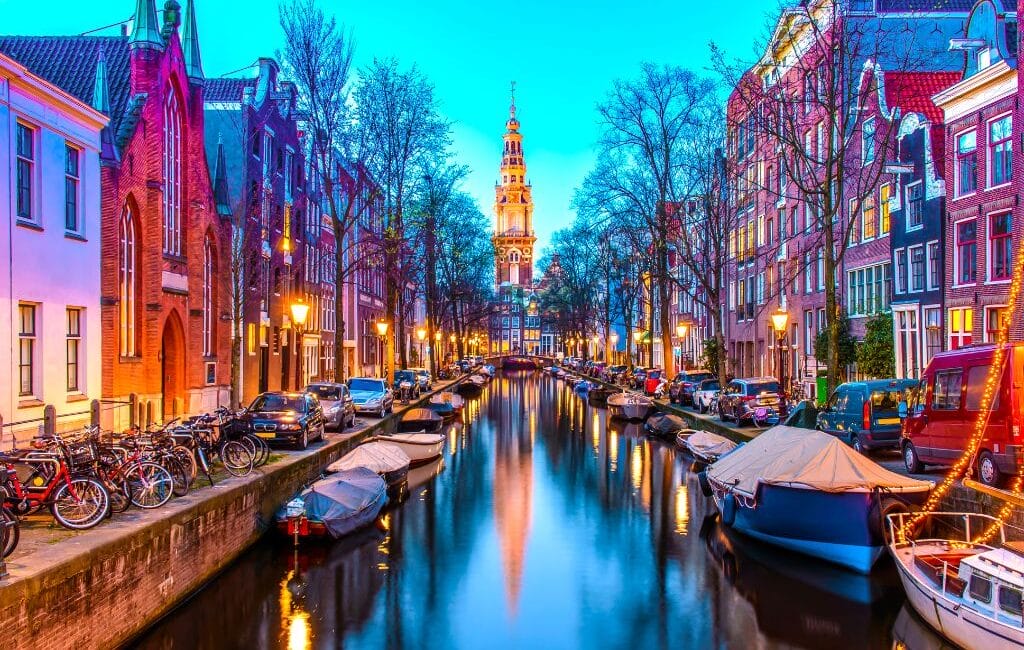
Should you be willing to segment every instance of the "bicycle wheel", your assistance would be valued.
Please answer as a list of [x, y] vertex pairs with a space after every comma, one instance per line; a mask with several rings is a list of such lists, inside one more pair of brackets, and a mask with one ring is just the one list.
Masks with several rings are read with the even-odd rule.
[[178, 458], [173, 455], [166, 455], [161, 460], [161, 464], [171, 475], [173, 482], [172, 488], [174, 496], [181, 497], [187, 494], [191, 485], [187, 472]]
[[245, 446], [245, 445], [237, 441], [226, 441], [219, 447], [219, 453], [222, 463], [229, 473], [235, 476], [243, 476], [247, 475], [252, 471], [253, 465], [253, 457]]
[[168, 470], [156, 463], [147, 461], [132, 465], [125, 471], [131, 503], [145, 509], [151, 509], [159, 507], [168, 502], [173, 494], [173, 478]]
[[50, 506], [51, 512], [57, 522], [66, 528], [77, 530], [92, 528], [101, 522], [107, 514], [110, 507], [110, 499], [108, 491], [98, 480], [87, 477], [77, 477], [60, 485], [56, 491], [53, 502]]
[[104, 485], [107, 489], [110, 500], [110, 510], [114, 513], [122, 513], [130, 507], [131, 503], [126, 482], [122, 480], [119, 484], [112, 481], [103, 481]]
[[0, 523], [5, 527], [5, 536], [3, 548], [3, 557], [7, 557], [11, 555], [16, 548], [20, 540], [20, 522], [18, 517], [7, 506], [0, 509]]
[[252, 440], [254, 448], [253, 461], [254, 467], [265, 465], [269, 460], [270, 454], [270, 447], [264, 440], [254, 436], [246, 435], [246, 438]]
[[188, 447], [177, 445], [172, 448], [172, 452], [181, 464], [188, 476], [188, 482], [190, 486], [196, 479], [198, 471], [198, 467], [194, 453]]

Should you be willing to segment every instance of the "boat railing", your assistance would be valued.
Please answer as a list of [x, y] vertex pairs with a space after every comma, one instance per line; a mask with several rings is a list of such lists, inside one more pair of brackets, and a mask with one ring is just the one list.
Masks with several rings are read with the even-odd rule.
[[886, 523], [889, 542], [897, 548], [909, 546], [915, 549], [918, 544], [927, 543], [932, 544], [941, 542], [962, 545], [966, 548], [979, 546], [990, 547], [1001, 547], [1011, 542], [1024, 543], [1024, 529], [1007, 523], [996, 517], [987, 514], [960, 512], [926, 512], [912, 513], [902, 512], [887, 515]]

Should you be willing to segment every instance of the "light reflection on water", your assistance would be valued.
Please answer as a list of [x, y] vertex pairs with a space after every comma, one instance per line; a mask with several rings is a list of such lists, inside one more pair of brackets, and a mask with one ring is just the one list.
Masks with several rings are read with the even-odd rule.
[[[669, 444], [647, 438], [640, 426], [612, 422], [553, 378], [524, 374], [498, 378], [465, 405], [465, 423], [451, 429], [444, 461], [410, 475], [410, 499], [384, 516], [380, 525], [333, 544], [311, 545], [296, 552], [270, 535], [182, 608], [149, 632], [139, 645], [151, 648], [589, 648], [859, 648], [892, 647], [891, 629], [904, 598], [890, 570], [868, 579], [777, 552], [719, 529], [712, 504], [702, 495], [687, 458]], [[617, 472], [620, 455], [629, 464], [628, 472]]]

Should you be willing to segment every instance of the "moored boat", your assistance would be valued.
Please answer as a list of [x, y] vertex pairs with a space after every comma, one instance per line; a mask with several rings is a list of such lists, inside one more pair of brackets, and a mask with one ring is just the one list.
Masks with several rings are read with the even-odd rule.
[[1024, 624], [1022, 620], [1022, 601], [1024, 597], [1024, 530], [1011, 526], [992, 516], [972, 513], [930, 512], [917, 514], [895, 513], [887, 517], [889, 547], [910, 605], [928, 624], [952, 642], [963, 648], [1024, 648]]
[[441, 456], [446, 438], [443, 434], [420, 431], [421, 432], [401, 433], [371, 437], [367, 442], [380, 442], [396, 446], [404, 452], [409, 458], [411, 467], [431, 462]]
[[457, 389], [460, 393], [471, 395], [479, 394], [483, 389], [484, 385], [487, 383], [487, 379], [477, 373], [469, 377], [464, 381], [458, 384]]
[[759, 540], [834, 563], [862, 573], [870, 571], [885, 547], [882, 529], [883, 515], [923, 504], [933, 486], [933, 482], [917, 480], [890, 472], [834, 437], [819, 431], [777, 425], [712, 464], [706, 472], [706, 483], [714, 498], [724, 524]]
[[683, 447], [698, 461], [704, 464], [709, 464], [713, 463], [726, 454], [737, 448], [737, 443], [722, 436], [706, 431], [687, 429], [676, 433], [676, 444]]
[[397, 427], [398, 432], [422, 432], [431, 433], [439, 431], [443, 425], [443, 417], [431, 409], [423, 408], [412, 408], [403, 413]]
[[429, 402], [431, 405], [440, 404], [448, 404], [456, 415], [460, 414], [464, 406], [465, 400], [458, 394], [448, 391], [442, 391], [431, 396]]
[[357, 467], [349, 470], [338, 472], [313, 483], [279, 510], [275, 517], [277, 530], [295, 539], [325, 537], [340, 538], [373, 522], [387, 501], [387, 487], [385, 481], [373, 470], [363, 467]]
[[607, 400], [608, 410], [611, 417], [614, 418], [636, 421], [641, 421], [647, 418], [653, 406], [653, 400], [648, 397], [631, 393], [622, 392], [611, 395]]
[[654, 436], [666, 439], [672, 440], [679, 432], [687, 429], [687, 424], [683, 419], [676, 415], [668, 413], [659, 412], [651, 415], [644, 424], [644, 428], [647, 433]]
[[592, 388], [588, 393], [588, 403], [594, 406], [606, 406], [609, 397], [619, 391], [615, 389], [608, 388], [603, 386], [597, 386]]
[[338, 472], [353, 469], [357, 467], [366, 467], [376, 472], [387, 483], [389, 495], [393, 498], [399, 496], [404, 492], [411, 459], [401, 448], [394, 444], [378, 441], [361, 444], [338, 460], [330, 464], [325, 468], [325, 472]]

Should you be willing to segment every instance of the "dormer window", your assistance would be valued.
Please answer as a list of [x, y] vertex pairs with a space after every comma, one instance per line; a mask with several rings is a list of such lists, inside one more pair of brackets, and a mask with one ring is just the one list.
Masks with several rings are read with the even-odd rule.
[[988, 47], [984, 47], [977, 50], [976, 55], [977, 67], [979, 71], [988, 67], [991, 63], [991, 49]]

